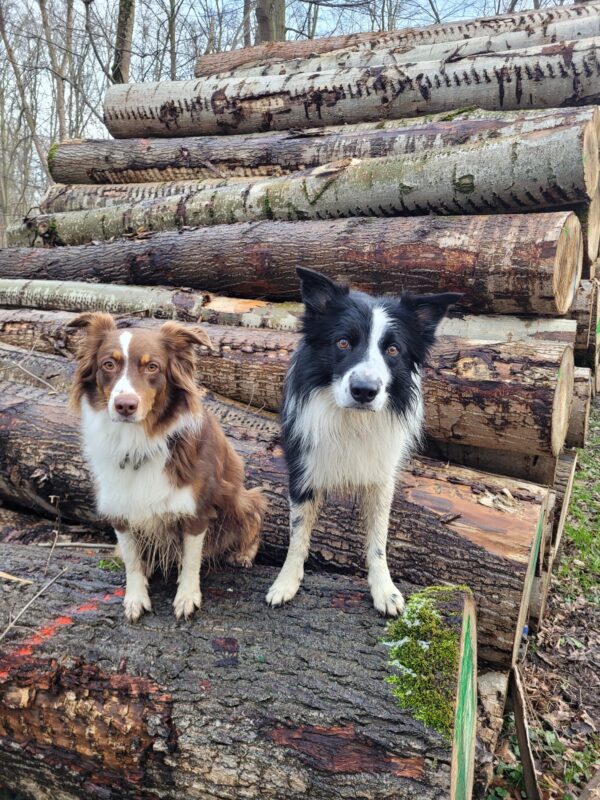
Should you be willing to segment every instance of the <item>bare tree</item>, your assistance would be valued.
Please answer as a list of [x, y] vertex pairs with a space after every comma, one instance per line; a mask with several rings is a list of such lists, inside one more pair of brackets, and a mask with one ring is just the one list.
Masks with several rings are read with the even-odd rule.
[[115, 46], [114, 59], [111, 74], [112, 78], [115, 83], [127, 83], [129, 78], [132, 50], [132, 43], [135, 15], [135, 0], [119, 0], [119, 8]]

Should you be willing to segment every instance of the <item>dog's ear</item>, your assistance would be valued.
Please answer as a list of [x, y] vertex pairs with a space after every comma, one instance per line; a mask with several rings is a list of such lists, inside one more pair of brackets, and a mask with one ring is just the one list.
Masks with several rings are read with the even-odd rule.
[[412, 306], [423, 331], [428, 334], [433, 336], [439, 323], [447, 312], [449, 306], [457, 302], [463, 297], [462, 293], [450, 293], [446, 293], [427, 295], [405, 295], [402, 299], [402, 303], [407, 303]]
[[67, 324], [67, 327], [82, 329], [87, 333], [103, 333], [117, 328], [114, 319], [110, 314], [102, 312], [84, 312], [76, 317]]
[[349, 293], [348, 287], [337, 283], [318, 272], [308, 269], [298, 267], [296, 271], [301, 281], [301, 295], [307, 311], [317, 314], [325, 312], [330, 303], [345, 296]]
[[189, 346], [196, 345], [205, 346], [212, 350], [212, 344], [208, 334], [204, 328], [199, 326], [187, 327], [173, 321], [167, 321], [161, 327], [161, 333], [173, 342], [175, 346]]

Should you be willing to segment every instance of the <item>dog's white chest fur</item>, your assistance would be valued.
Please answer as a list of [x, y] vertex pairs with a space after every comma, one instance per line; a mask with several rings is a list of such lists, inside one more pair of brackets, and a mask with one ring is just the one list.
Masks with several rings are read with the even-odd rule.
[[[132, 528], [143, 528], [157, 523], [164, 518], [191, 515], [195, 514], [195, 500], [191, 486], [178, 488], [173, 485], [165, 469], [168, 456], [168, 441], [166, 437], [148, 438], [140, 424], [114, 423], [105, 411], [95, 411], [84, 398], [82, 405], [82, 428], [84, 449], [96, 483], [98, 513], [102, 515], [126, 520]], [[133, 464], [139, 464], [138, 470], [133, 468]]]
[[408, 458], [421, 433], [423, 421], [423, 408], [420, 393], [404, 419], [386, 409], [376, 412], [340, 408], [336, 402], [331, 387], [314, 392], [307, 401], [298, 408], [294, 423], [294, 433], [301, 438], [305, 453], [304, 460], [305, 485], [324, 490], [343, 489], [351, 490], [375, 484], [385, 484], [394, 479], [398, 469]]

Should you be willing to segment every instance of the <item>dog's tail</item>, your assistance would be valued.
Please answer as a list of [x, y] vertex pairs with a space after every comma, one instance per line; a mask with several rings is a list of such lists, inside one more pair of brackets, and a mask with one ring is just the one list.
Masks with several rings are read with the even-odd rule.
[[266, 499], [259, 488], [248, 489], [242, 487], [236, 499], [236, 505], [234, 515], [238, 530], [238, 538], [236, 542], [235, 550], [230, 557], [230, 562], [247, 567], [252, 566], [260, 545], [260, 538], [263, 520], [267, 505]]

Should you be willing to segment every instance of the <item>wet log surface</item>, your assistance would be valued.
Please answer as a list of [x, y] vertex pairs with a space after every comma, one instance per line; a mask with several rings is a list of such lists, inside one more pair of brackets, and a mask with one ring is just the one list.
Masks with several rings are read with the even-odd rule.
[[445, 24], [403, 29], [399, 31], [358, 33], [308, 40], [273, 42], [226, 52], [201, 55], [197, 62], [195, 76], [203, 76], [237, 69], [270, 65], [295, 58], [309, 58], [315, 55], [346, 49], [370, 51], [375, 48], [389, 48], [430, 44], [455, 41], [459, 42], [480, 36], [494, 36], [507, 32], [528, 31], [534, 39], [536, 31], [550, 28], [561, 21], [572, 20], [578, 29], [586, 25], [586, 21], [595, 19], [600, 12], [600, 6], [597, 2], [564, 6], [547, 7], [543, 9], [514, 12], [510, 14], [451, 22]]
[[[216, 572], [203, 580], [204, 607], [194, 620], [184, 625], [175, 622], [170, 605], [173, 586], [153, 587], [154, 611], [133, 628], [122, 616], [123, 575], [98, 569], [94, 560], [70, 556], [51, 563], [47, 577], [43, 577], [44, 558], [27, 547], [0, 546], [3, 565], [12, 572], [33, 581], [32, 585], [12, 584], [0, 596], [0, 617], [4, 622], [49, 580], [58, 576], [22, 619], [33, 631], [14, 633], [4, 642], [0, 659], [0, 777], [40, 800], [187, 798], [265, 798], [396, 798], [434, 800], [471, 797], [468, 779], [460, 792], [451, 792], [453, 747], [444, 738], [400, 710], [386, 681], [388, 649], [380, 643], [386, 626], [371, 607], [365, 582], [356, 578], [311, 574], [295, 603], [282, 609], [267, 609], [263, 598], [276, 571], [265, 567], [246, 572]], [[459, 704], [467, 763], [475, 731], [475, 662], [462, 659], [464, 696]], [[474, 632], [474, 622], [464, 593], [455, 592], [438, 606], [446, 626], [460, 637], [464, 621]]]
[[[451, 336], [439, 336], [423, 371], [423, 392], [425, 407], [425, 431], [431, 439], [519, 453], [557, 455], [563, 447], [568, 428], [573, 385], [573, 353], [569, 344], [546, 341], [500, 341], [472, 340]], [[230, 326], [212, 325], [207, 328], [213, 348], [200, 348], [198, 381], [213, 391], [254, 407], [277, 411], [280, 406], [284, 380], [292, 355], [300, 340], [299, 333]], [[74, 352], [77, 340], [67, 328], [74, 315], [66, 314], [42, 318], [42, 328], [38, 330], [30, 315], [29, 321], [20, 320], [18, 311], [9, 323], [0, 318], [0, 343], [56, 353]], [[45, 366], [43, 356], [24, 351], [21, 355], [8, 351], [2, 354], [2, 367], [16, 375], [10, 364], [19, 363], [31, 371], [41, 370], [40, 376], [52, 385], [63, 386], [70, 382], [69, 366], [64, 363], [60, 374], [60, 363], [53, 359]], [[122, 318], [120, 325], [154, 328], [161, 323], [148, 319]]]
[[158, 233], [143, 237], [64, 248], [12, 248], [0, 250], [0, 278], [72, 280], [121, 284], [169, 284], [239, 296], [289, 300], [300, 299], [296, 266], [316, 269], [335, 279], [349, 281], [358, 289], [396, 295], [402, 290], [425, 291], [464, 291], [463, 307], [477, 312], [563, 314], [571, 304], [581, 264], [581, 237], [574, 216], [570, 211], [538, 214], [378, 219], [374, 218], [297, 222], [255, 222]]
[[[416, 461], [400, 475], [390, 521], [388, 556], [391, 573], [422, 586], [438, 582], [464, 583], [472, 587], [477, 605], [480, 659], [488, 662], [510, 664], [515, 657], [526, 616], [542, 532], [548, 491], [537, 486], [421, 459]], [[58, 495], [64, 521], [96, 522], [89, 478], [80, 451], [77, 422], [65, 413], [66, 399], [30, 387], [4, 382], [0, 396], [0, 497], [54, 517], [50, 496]], [[269, 503], [263, 529], [263, 557], [282, 563], [288, 544], [287, 474], [276, 423], [267, 417], [209, 397], [207, 407], [217, 416], [238, 452], [244, 458], [249, 484], [261, 486]], [[313, 533], [310, 564], [331, 570], [364, 574], [364, 538], [354, 501], [336, 496], [329, 501]]]

